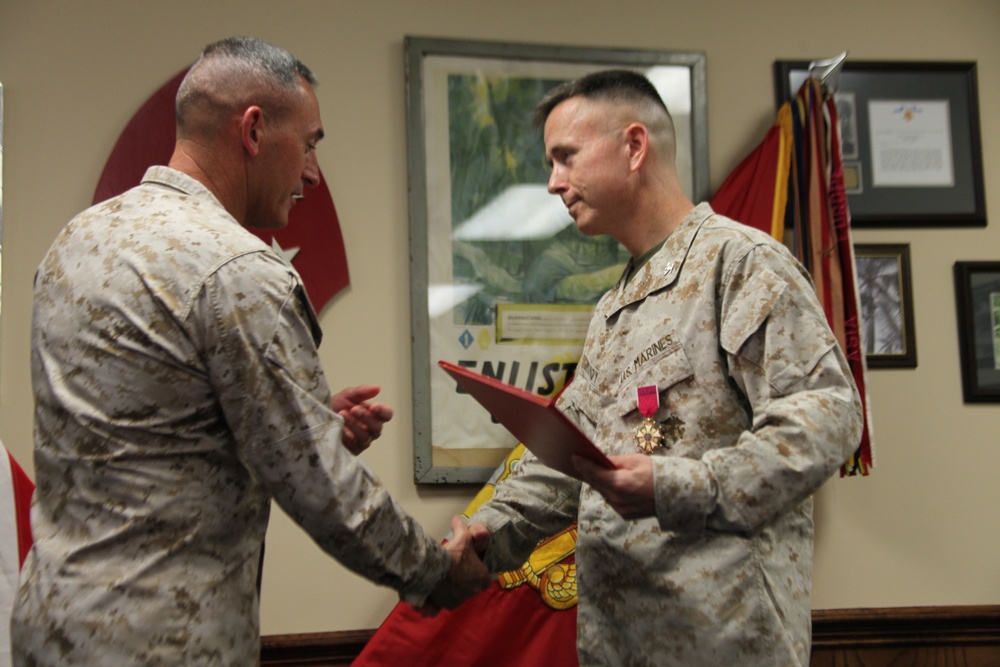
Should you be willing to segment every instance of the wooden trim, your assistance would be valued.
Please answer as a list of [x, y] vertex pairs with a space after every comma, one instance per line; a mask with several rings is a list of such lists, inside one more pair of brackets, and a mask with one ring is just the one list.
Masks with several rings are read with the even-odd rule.
[[813, 648], [874, 646], [967, 645], [1000, 645], [1000, 606], [953, 606], [949, 607], [917, 607], [817, 610], [813, 611]]
[[332, 632], [265, 636], [261, 638], [261, 667], [290, 667], [309, 666], [336, 667], [349, 665], [358, 656], [374, 633], [375, 629]]
[[[946, 664], [981, 665], [1000, 665], [1000, 605], [988, 606], [915, 607], [818, 610], [813, 611], [813, 665], [850, 665], [927, 664], [920, 656], [940, 655], [943, 648], [952, 661]], [[349, 665], [360, 653], [375, 631], [370, 629], [335, 632], [264, 636], [261, 642], [261, 667], [336, 667]]]

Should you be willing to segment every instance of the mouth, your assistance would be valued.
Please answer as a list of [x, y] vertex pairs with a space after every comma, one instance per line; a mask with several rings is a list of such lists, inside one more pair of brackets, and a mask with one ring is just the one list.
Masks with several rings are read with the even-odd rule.
[[564, 204], [571, 217], [576, 218], [576, 215], [574, 209], [581, 201], [578, 199], [572, 199], [568, 201], [564, 201]]
[[305, 195], [296, 193], [292, 195], [292, 199], [296, 201], [305, 199]]

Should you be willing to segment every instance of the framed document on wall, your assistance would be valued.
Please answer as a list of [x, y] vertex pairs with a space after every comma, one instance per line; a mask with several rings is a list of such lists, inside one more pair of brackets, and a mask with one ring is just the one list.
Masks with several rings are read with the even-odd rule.
[[[835, 99], [841, 131], [845, 183], [853, 227], [947, 227], [986, 226], [976, 62], [854, 62], [847, 60], [840, 74]], [[808, 61], [775, 61], [774, 69], [777, 106], [792, 98], [808, 74]]]

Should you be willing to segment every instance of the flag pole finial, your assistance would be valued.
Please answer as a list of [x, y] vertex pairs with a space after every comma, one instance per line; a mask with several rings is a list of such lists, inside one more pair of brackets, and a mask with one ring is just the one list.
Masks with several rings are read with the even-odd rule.
[[826, 59], [812, 61], [809, 66], [809, 76], [819, 80], [828, 94], [832, 95], [837, 92], [839, 85], [839, 76], [848, 53], [845, 51], [837, 56]]

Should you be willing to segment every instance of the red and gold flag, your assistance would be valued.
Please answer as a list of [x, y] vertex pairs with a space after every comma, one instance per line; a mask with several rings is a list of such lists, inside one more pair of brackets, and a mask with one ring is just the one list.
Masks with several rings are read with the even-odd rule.
[[776, 121], [763, 140], [737, 167], [724, 182], [710, 202], [716, 212], [767, 232], [790, 247], [812, 276], [818, 296], [831, 327], [848, 360], [864, 406], [864, 427], [862, 439], [853, 456], [841, 469], [841, 475], [867, 475], [874, 464], [869, 403], [866, 388], [866, 364], [860, 336], [860, 310], [848, 205], [844, 187], [839, 130], [833, 96], [826, 93], [818, 80], [809, 77], [802, 85], [793, 100], [781, 106]]
[[[454, 611], [443, 611], [433, 618], [424, 617], [406, 603], [399, 603], [385, 620], [357, 659], [352, 663], [353, 667], [370, 667], [405, 664], [409, 667], [540, 665], [555, 667], [576, 667], [576, 607], [577, 601], [575, 556], [576, 528], [574, 524], [565, 530], [541, 541], [529, 558], [519, 569], [502, 573], [489, 589], [470, 599]], [[492, 496], [496, 486], [508, 476], [526, 450], [519, 444], [464, 512], [467, 517]]]

